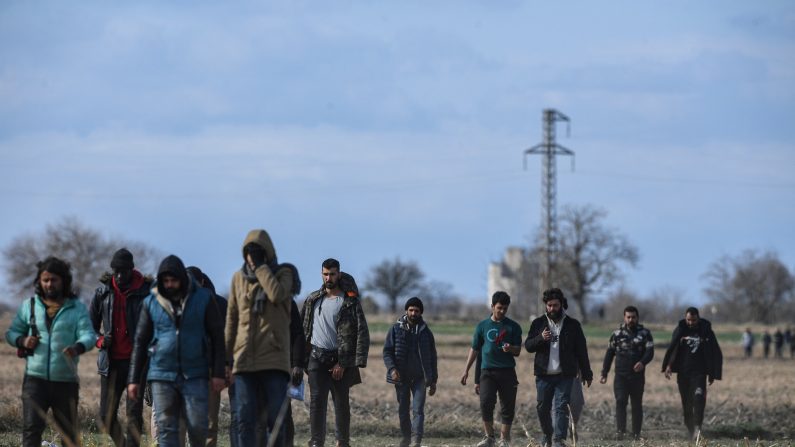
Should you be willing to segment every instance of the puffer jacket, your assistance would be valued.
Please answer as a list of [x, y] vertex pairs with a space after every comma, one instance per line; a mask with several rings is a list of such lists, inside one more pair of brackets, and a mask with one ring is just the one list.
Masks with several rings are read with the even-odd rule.
[[[437, 353], [433, 333], [423, 320], [414, 329], [408, 324], [407, 316], [403, 315], [389, 330], [383, 348], [383, 357], [386, 370], [386, 380], [390, 383], [395, 383], [391, 375], [392, 371], [396, 369], [401, 377], [405, 377], [408, 358], [410, 352], [415, 350], [419, 351], [419, 356], [426, 386], [434, 385], [438, 380], [437, 363]], [[416, 335], [416, 345], [410, 346], [408, 342], [409, 334], [413, 329]]]
[[[145, 299], [139, 319], [128, 378], [128, 383], [140, 383], [145, 372], [147, 380], [175, 381], [179, 375], [187, 379], [196, 378], [207, 378], [210, 370], [213, 378], [223, 378], [225, 374], [224, 367], [225, 356], [224, 349], [223, 326], [219, 308], [210, 290], [199, 286], [197, 282], [187, 274], [181, 260], [173, 255], [166, 258], [161, 264], [158, 274], [158, 286], [154, 287], [151, 294]], [[184, 298], [175, 306], [159, 292], [164, 272], [177, 272], [176, 276], [187, 284], [184, 288]], [[148, 356], [148, 371], [146, 369]]]
[[[89, 308], [89, 313], [94, 331], [101, 336], [113, 333], [113, 305], [115, 297], [115, 293], [112, 283], [112, 273], [105, 273], [100, 279], [102, 286], [97, 288]], [[144, 276], [143, 284], [138, 289], [128, 291], [126, 297], [125, 312], [126, 326], [131, 342], [134, 342], [137, 325], [143, 301], [149, 294], [154, 279], [150, 276]], [[108, 349], [102, 347], [98, 354], [97, 361], [98, 373], [106, 377], [109, 373], [110, 359]]]
[[[232, 373], [277, 370], [290, 373], [290, 330], [293, 276], [292, 270], [288, 268], [277, 268], [274, 273], [271, 266], [276, 264], [276, 252], [269, 236], [264, 230], [252, 230], [245, 239], [243, 247], [250, 243], [254, 243], [262, 247], [266, 253], [266, 263], [255, 270], [257, 282], [253, 283], [248, 281], [241, 270], [234, 273], [229, 293], [225, 333], [228, 360], [233, 366]], [[254, 299], [260, 289], [264, 292], [267, 298], [263, 313], [259, 315], [254, 313]]]
[[[93, 348], [97, 340], [91, 324], [86, 306], [77, 298], [67, 298], [61, 308], [52, 320], [49, 330], [46, 324], [46, 307], [39, 296], [34, 295], [34, 311], [36, 324], [40, 337], [39, 343], [34, 350], [33, 355], [26, 357], [25, 375], [55, 382], [79, 382], [78, 369], [79, 356], [70, 358], [62, 353], [63, 349], [79, 343], [88, 351]], [[6, 333], [6, 341], [11, 345], [18, 348], [18, 338], [30, 335], [30, 300], [25, 300], [19, 309], [10, 327]]]
[[[335, 324], [337, 336], [338, 356], [338, 361], [341, 366], [346, 368], [355, 367], [365, 368], [367, 364], [370, 340], [368, 327], [355, 284], [344, 287], [345, 294], [342, 305], [335, 319]], [[325, 289], [321, 287], [309, 295], [304, 302], [301, 314], [303, 325], [306, 349], [305, 362], [309, 361], [314, 318], [313, 310], [316, 302], [325, 297]], [[351, 276], [341, 272], [341, 278], [347, 282], [354, 280]]]

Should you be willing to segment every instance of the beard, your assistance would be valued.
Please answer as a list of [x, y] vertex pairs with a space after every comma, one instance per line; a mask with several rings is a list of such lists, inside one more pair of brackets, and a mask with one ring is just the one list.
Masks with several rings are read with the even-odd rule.
[[170, 299], [174, 299], [179, 293], [180, 289], [178, 288], [164, 288], [161, 292], [161, 293], [165, 298]]
[[421, 316], [407, 316], [407, 319], [410, 324], [414, 325], [418, 324], [421, 319]]
[[335, 289], [337, 287], [338, 283], [333, 281], [328, 281], [324, 283], [324, 288], [331, 290]]
[[559, 310], [553, 312], [547, 311], [546, 314], [551, 320], [556, 321], [561, 317], [562, 313], [563, 312]]
[[44, 298], [52, 300], [60, 298], [62, 294], [60, 289], [51, 289], [49, 290], [43, 290]]

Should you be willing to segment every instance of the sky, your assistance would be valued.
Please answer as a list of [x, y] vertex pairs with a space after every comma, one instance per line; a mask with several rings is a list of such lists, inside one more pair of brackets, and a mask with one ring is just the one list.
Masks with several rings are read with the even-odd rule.
[[472, 300], [486, 300], [488, 263], [499, 260], [507, 246], [530, 244], [541, 217], [541, 159], [531, 156], [523, 170], [523, 150], [541, 142], [541, 110], [553, 107], [571, 118], [571, 134], [558, 127], [558, 142], [576, 153], [574, 170], [568, 157], [558, 159], [558, 205], [592, 205], [607, 210], [606, 225], [623, 233], [641, 252], [638, 267], [626, 270], [625, 287], [642, 295], [667, 287], [678, 290], [693, 303], [704, 302], [705, 270], [722, 255], [737, 256], [747, 249], [775, 251], [790, 269], [795, 269], [795, 5], [790, 1], [665, 2], [507, 1], [373, 2], [352, 1], [79, 3], [3, 1], [0, 11], [0, 247], [70, 215], [105, 233], [145, 242], [205, 270], [222, 291], [242, 262], [240, 247], [249, 229], [265, 228], [273, 238], [280, 261], [297, 264], [307, 291], [320, 286], [320, 262], [333, 256], [363, 284], [371, 267], [389, 257], [416, 261], [430, 279], [451, 283], [456, 293]]

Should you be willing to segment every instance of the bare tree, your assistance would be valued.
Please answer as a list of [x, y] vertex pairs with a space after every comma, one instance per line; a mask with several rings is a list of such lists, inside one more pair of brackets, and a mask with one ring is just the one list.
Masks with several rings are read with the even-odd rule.
[[462, 300], [455, 292], [452, 284], [443, 281], [431, 280], [421, 285], [418, 295], [423, 301], [424, 305], [424, 313], [429, 315], [433, 318], [438, 318], [446, 316], [453, 316], [457, 315]]
[[587, 322], [587, 300], [591, 294], [601, 292], [623, 279], [623, 273], [619, 265], [623, 263], [635, 267], [639, 257], [638, 250], [627, 238], [615, 229], [605, 226], [603, 221], [607, 214], [605, 210], [586, 205], [584, 206], [565, 206], [560, 216], [554, 271], [558, 284], [576, 304], [581, 314], [583, 322]]
[[98, 231], [85, 225], [75, 217], [66, 217], [61, 220], [47, 225], [44, 231], [34, 234], [27, 234], [16, 237], [2, 252], [7, 284], [13, 297], [22, 299], [31, 294], [36, 272], [36, 263], [50, 255], [60, 257], [71, 264], [73, 277], [73, 289], [85, 300], [91, 299], [89, 295], [98, 284], [98, 279], [104, 271], [109, 269], [109, 262], [114, 252], [119, 248], [126, 246], [134, 255], [137, 268], [145, 272], [154, 270], [154, 265], [161, 256], [157, 250], [143, 243], [104, 236]]
[[365, 285], [366, 289], [373, 290], [385, 296], [393, 314], [397, 312], [397, 300], [401, 297], [420, 292], [425, 275], [416, 262], [412, 261], [404, 262], [398, 257], [391, 260], [387, 259], [372, 268]]
[[755, 321], [765, 323], [773, 323], [782, 315], [792, 311], [795, 288], [795, 281], [791, 273], [774, 252], [767, 252], [760, 254], [753, 250], [748, 250], [736, 257], [724, 256], [712, 264], [704, 275], [709, 280], [709, 285], [704, 291], [718, 307], [718, 313], [731, 321]]

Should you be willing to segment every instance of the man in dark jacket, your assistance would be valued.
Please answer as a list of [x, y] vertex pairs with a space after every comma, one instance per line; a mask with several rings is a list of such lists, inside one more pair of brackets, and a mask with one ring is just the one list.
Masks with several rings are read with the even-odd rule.
[[[433, 334], [422, 318], [424, 307], [419, 297], [412, 297], [406, 303], [404, 308], [406, 312], [388, 331], [383, 350], [383, 359], [387, 371], [386, 378], [387, 382], [394, 384], [399, 405], [398, 412], [402, 437], [400, 447], [420, 447], [424, 431], [424, 408], [427, 386], [429, 395], [435, 395], [438, 376], [437, 367], [437, 353]], [[410, 405], [413, 417], [409, 415]]]
[[778, 327], [773, 336], [773, 340], [775, 351], [775, 358], [783, 358], [784, 335]]
[[113, 273], [105, 273], [100, 280], [102, 284], [96, 291], [90, 305], [90, 315], [94, 331], [99, 335], [96, 346], [99, 350], [98, 362], [98, 372], [101, 376], [100, 401], [98, 424], [101, 431], [110, 435], [116, 446], [136, 447], [140, 445], [143, 425], [143, 400], [131, 400], [128, 394], [126, 401], [126, 443], [117, 415], [121, 397], [126, 388], [134, 339], [142, 303], [149, 294], [153, 278], [143, 276], [135, 267], [132, 253], [123, 247], [114, 253], [110, 265]]
[[[212, 370], [211, 386], [216, 393], [225, 387], [225, 351], [223, 331], [223, 320], [209, 290], [201, 287], [188, 274], [181, 260], [172, 254], [163, 260], [158, 270], [156, 287], [144, 301], [137, 328], [131, 362], [127, 392], [131, 399], [139, 399], [142, 389], [140, 385], [148, 352], [149, 367], [146, 375], [151, 387], [158, 432], [158, 446], [163, 447], [177, 447], [179, 443], [179, 420], [181, 416], [185, 418], [190, 445], [201, 446], [206, 442], [208, 422], [208, 376]], [[209, 342], [209, 348], [205, 348], [205, 340]]]
[[772, 338], [768, 330], [765, 330], [765, 331], [762, 337], [763, 351], [764, 358], [768, 358], [769, 357], [770, 347], [772, 342]]
[[[560, 289], [552, 288], [543, 292], [546, 314], [532, 321], [530, 330], [524, 344], [527, 351], [535, 354], [534, 365], [534, 373], [536, 377], [537, 395], [537, 412], [544, 436], [542, 446], [565, 446], [569, 421], [569, 404], [572, 385], [579, 370], [582, 383], [590, 387], [593, 377], [588, 355], [585, 337], [580, 322], [566, 315], [564, 311], [566, 298]], [[554, 435], [551, 413], [553, 398], [555, 399], [555, 416]]]
[[694, 307], [689, 307], [686, 312], [685, 319], [680, 320], [673, 332], [671, 342], [666, 352], [662, 366], [666, 379], [670, 379], [672, 373], [677, 373], [677, 383], [682, 402], [684, 421], [690, 436], [694, 439], [699, 437], [703, 420], [707, 391], [707, 382], [711, 385], [716, 380], [721, 380], [722, 370], [722, 353], [709, 321], [699, 318], [699, 311]]
[[640, 438], [643, 417], [642, 400], [645, 383], [645, 368], [653, 358], [654, 352], [654, 346], [651, 332], [638, 323], [640, 314], [635, 306], [627, 306], [624, 310], [624, 323], [611, 335], [604, 360], [601, 374], [600, 383], [605, 384], [614, 357], [616, 364], [614, 382], [614, 393], [616, 401], [616, 420], [618, 437], [622, 439], [626, 431], [626, 412], [628, 400], [632, 400], [632, 433], [635, 440]]
[[350, 387], [361, 382], [359, 368], [366, 367], [369, 348], [369, 331], [359, 298], [358, 291], [352, 277], [340, 271], [339, 261], [330, 258], [323, 261], [321, 272], [324, 286], [308, 296], [304, 302], [302, 313], [304, 339], [309, 353], [305, 356], [310, 390], [310, 447], [324, 447], [326, 431], [326, 411], [328, 396], [330, 391], [334, 402], [337, 442], [337, 447], [350, 447], [350, 410], [349, 395]]

